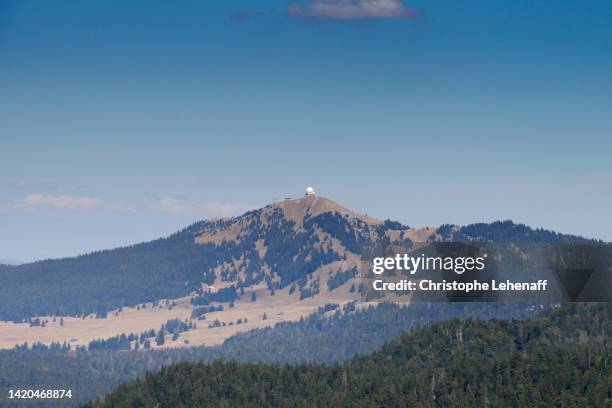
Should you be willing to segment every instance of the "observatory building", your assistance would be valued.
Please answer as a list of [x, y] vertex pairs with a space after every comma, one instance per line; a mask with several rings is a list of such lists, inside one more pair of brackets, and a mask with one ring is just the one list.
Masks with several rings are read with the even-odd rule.
[[315, 191], [313, 187], [310, 186], [306, 188], [305, 192], [305, 196], [313, 196], [315, 195]]

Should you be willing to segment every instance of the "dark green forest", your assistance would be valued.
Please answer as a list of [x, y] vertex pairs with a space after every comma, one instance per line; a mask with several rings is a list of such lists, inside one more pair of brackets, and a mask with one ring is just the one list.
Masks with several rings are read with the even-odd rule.
[[353, 302], [341, 308], [334, 305], [326, 305], [308, 317], [296, 322], [285, 322], [277, 324], [272, 328], [255, 330], [233, 336], [217, 347], [192, 347], [183, 349], [115, 351], [97, 348], [97, 351], [69, 350], [58, 344], [51, 348], [41, 345], [30, 345], [29, 350], [22, 346], [12, 350], [0, 350], [0, 407], [8, 389], [23, 388], [63, 388], [70, 386], [73, 391], [73, 403], [88, 401], [105, 394], [121, 383], [134, 379], [148, 371], [158, 371], [161, 367], [180, 362], [210, 362], [219, 359], [277, 364], [310, 362], [330, 364], [349, 360], [357, 354], [373, 353], [389, 341], [405, 332], [429, 325], [433, 322], [455, 318], [494, 319], [526, 318], [542, 311], [542, 307], [516, 303], [461, 303], [417, 303], [407, 306], [386, 303], [358, 310]]
[[212, 363], [182, 363], [163, 368], [159, 372], [120, 386], [103, 400], [85, 407], [263, 407], [318, 407], [439, 406], [527, 406], [531, 407], [608, 406], [612, 403], [612, 371], [610, 367], [612, 323], [612, 305], [607, 304], [568, 304], [529, 320], [453, 320], [439, 323], [407, 333], [387, 344], [379, 351], [367, 356], [358, 356], [347, 362], [333, 365], [316, 364], [276, 365], [216, 361]]

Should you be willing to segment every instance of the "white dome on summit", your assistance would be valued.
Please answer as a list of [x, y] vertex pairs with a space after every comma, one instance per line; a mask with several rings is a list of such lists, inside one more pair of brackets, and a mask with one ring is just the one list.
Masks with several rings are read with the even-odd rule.
[[305, 194], [306, 196], [315, 195], [315, 191], [313, 187], [310, 186], [306, 188]]

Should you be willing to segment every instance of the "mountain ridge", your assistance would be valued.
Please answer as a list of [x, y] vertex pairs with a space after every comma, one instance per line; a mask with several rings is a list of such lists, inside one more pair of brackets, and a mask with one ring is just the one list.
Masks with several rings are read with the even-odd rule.
[[2, 266], [0, 276], [4, 284], [0, 289], [0, 297], [6, 300], [0, 304], [0, 320], [20, 321], [37, 316], [82, 316], [94, 313], [105, 315], [109, 311], [158, 300], [201, 295], [204, 285], [234, 286], [238, 289], [264, 285], [269, 293], [295, 285], [308, 296], [325, 289], [325, 278], [346, 286], [351, 279], [344, 277], [358, 264], [362, 244], [382, 241], [397, 242], [441, 240], [530, 240], [546, 242], [597, 242], [580, 237], [533, 229], [510, 221], [485, 224], [474, 224], [464, 227], [445, 225], [438, 228], [413, 229], [398, 222], [378, 219], [352, 211], [325, 197], [308, 196], [274, 203], [236, 217], [199, 221], [167, 237], [119, 248], [104, 250], [69, 258], [47, 260], [16, 266]]

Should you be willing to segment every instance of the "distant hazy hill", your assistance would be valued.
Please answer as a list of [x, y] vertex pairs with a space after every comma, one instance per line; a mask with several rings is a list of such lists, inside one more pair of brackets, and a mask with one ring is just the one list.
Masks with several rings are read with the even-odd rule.
[[5, 265], [18, 265], [24, 263], [16, 260], [6, 259], [0, 258], [0, 265], [4, 266]]
[[372, 355], [354, 358], [351, 362], [334, 366], [308, 365], [276, 366], [219, 361], [211, 364], [194, 364], [184, 363], [164, 368], [158, 374], [147, 374], [144, 378], [118, 388], [96, 407], [152, 407], [305, 406], [333, 407], [343, 406], [610, 406], [612, 375], [610, 366], [612, 323], [612, 307], [608, 304], [572, 304], [528, 321], [454, 321], [440, 323], [402, 336]]
[[430, 228], [415, 230], [395, 222], [378, 220], [349, 210], [326, 198], [310, 196], [270, 205], [234, 218], [198, 222], [166, 238], [122, 248], [97, 252], [72, 258], [42, 261], [23, 265], [0, 267], [0, 320], [21, 321], [29, 317], [44, 315], [79, 315], [104, 312], [121, 307], [201, 293], [202, 284], [231, 283], [238, 289], [265, 282], [269, 291], [294, 285], [307, 296], [319, 289], [305, 278], [320, 268], [335, 263], [340, 264], [329, 277], [337, 285], [343, 284], [358, 264], [361, 245], [376, 242], [479, 239], [500, 241], [509, 240], [529, 240], [537, 242], [582, 242], [588, 240], [506, 222], [459, 227], [446, 225], [438, 229]]

